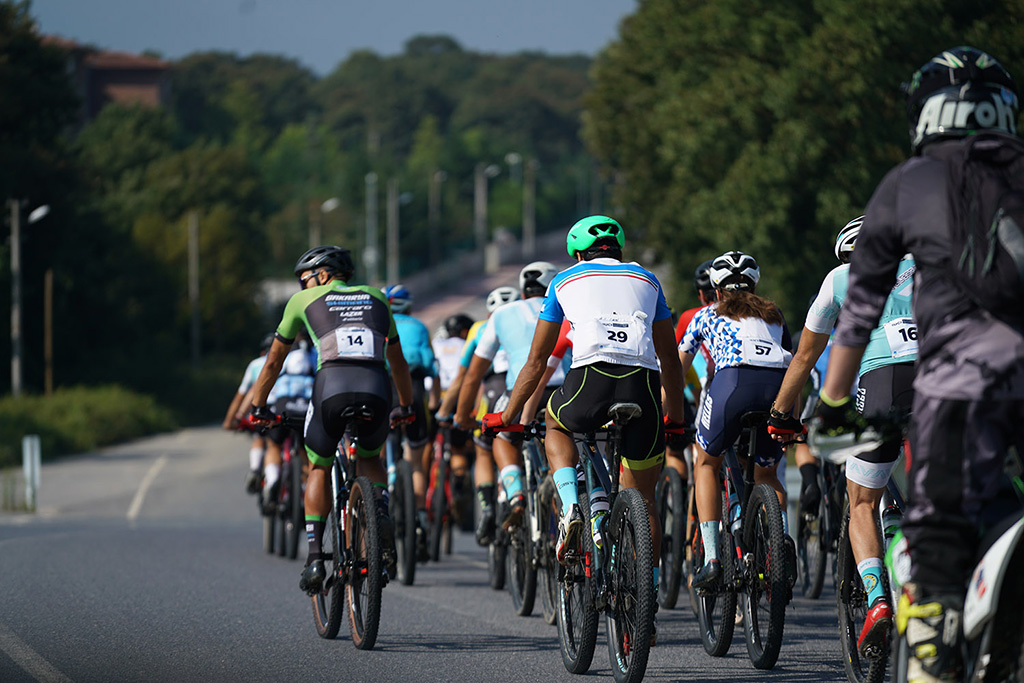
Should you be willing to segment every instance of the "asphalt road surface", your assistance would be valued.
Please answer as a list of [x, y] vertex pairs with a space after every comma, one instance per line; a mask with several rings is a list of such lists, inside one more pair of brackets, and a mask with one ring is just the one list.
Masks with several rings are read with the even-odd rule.
[[[394, 582], [385, 589], [380, 634], [374, 651], [358, 651], [350, 643], [345, 623], [337, 640], [323, 640], [315, 634], [309, 600], [297, 587], [301, 563], [264, 554], [261, 547], [261, 524], [254, 499], [243, 491], [248, 439], [210, 427], [156, 437], [43, 466], [38, 515], [0, 514], [0, 682], [213, 681], [579, 681], [611, 677], [602, 627], [589, 678], [568, 675], [560, 659], [556, 630], [538, 616], [515, 617], [508, 594], [488, 588], [485, 554], [468, 535], [456, 535], [454, 553], [435, 564], [421, 565], [411, 588]], [[646, 681], [845, 681], [838, 646], [833, 592], [828, 588], [818, 602], [797, 598], [789, 608], [781, 656], [773, 671], [758, 671], [750, 665], [740, 629], [727, 656], [713, 659], [705, 654], [684, 591], [677, 609], [659, 612], [659, 643], [652, 652]]]

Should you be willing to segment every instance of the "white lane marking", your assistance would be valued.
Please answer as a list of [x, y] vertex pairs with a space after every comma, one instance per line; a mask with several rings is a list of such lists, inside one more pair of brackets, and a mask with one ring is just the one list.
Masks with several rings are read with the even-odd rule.
[[71, 683], [71, 679], [60, 672], [4, 625], [0, 624], [0, 649], [4, 652], [20, 667], [36, 680], [42, 683]]
[[166, 453], [160, 456], [153, 464], [147, 472], [142, 481], [132, 501], [127, 514], [127, 518], [130, 522], [136, 520], [140, 513], [144, 500], [149, 488], [155, 479], [166, 464], [168, 457]]

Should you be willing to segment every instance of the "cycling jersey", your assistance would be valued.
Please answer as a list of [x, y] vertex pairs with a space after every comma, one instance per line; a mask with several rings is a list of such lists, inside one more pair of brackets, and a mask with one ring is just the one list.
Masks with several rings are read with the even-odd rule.
[[245, 371], [241, 382], [238, 388], [237, 393], [244, 396], [255, 383], [263, 366], [267, 360], [265, 355], [253, 359], [248, 365]]
[[463, 352], [466, 341], [459, 337], [449, 337], [447, 338], [434, 340], [432, 346], [436, 361], [438, 379], [442, 391], [446, 391], [457, 377]]
[[[527, 361], [537, 323], [544, 303], [541, 297], [532, 297], [528, 299], [511, 302], [494, 311], [482, 333], [474, 355], [488, 360], [493, 361], [500, 347], [507, 351], [509, 359], [509, 367], [506, 376], [506, 389], [511, 390], [515, 384], [515, 380]], [[559, 367], [548, 383], [549, 386], [561, 384], [564, 379], [564, 374]]]
[[[692, 367], [696, 371], [700, 384], [702, 388], [706, 387], [708, 379], [714, 375], [714, 363], [709, 350], [706, 345], [702, 343], [700, 347], [700, 353], [695, 355]], [[685, 310], [680, 316], [675, 332], [677, 346], [681, 342], [686, 330], [696, 313], [708, 305]], [[689, 383], [689, 379], [687, 379], [687, 386]]]
[[635, 263], [625, 264], [611, 258], [597, 258], [590, 261], [582, 261], [560, 273], [551, 282], [540, 319], [558, 323], [567, 318], [573, 326], [573, 369], [597, 362], [643, 367], [653, 370], [659, 369], [652, 340], [651, 324], [671, 316], [660, 284], [655, 276]]
[[678, 348], [683, 352], [694, 355], [698, 352], [701, 342], [707, 343], [717, 372], [725, 367], [737, 367], [742, 365], [758, 367], [787, 368], [792, 357], [790, 350], [792, 344], [788, 329], [785, 324], [770, 324], [758, 318], [747, 318], [736, 320], [718, 315], [716, 302], [699, 310], [689, 325]]
[[267, 405], [275, 405], [280, 399], [299, 398], [308, 400], [312, 395], [314, 369], [310, 361], [310, 356], [305, 349], [297, 347], [291, 350], [286, 357], [279, 375], [267, 398]]
[[401, 339], [403, 354], [409, 366], [410, 372], [418, 375], [436, 377], [435, 358], [428, 330], [424, 324], [412, 316], [400, 313], [395, 313], [394, 317], [396, 328]]
[[301, 326], [305, 324], [318, 354], [318, 370], [329, 363], [383, 363], [385, 343], [395, 343], [400, 339], [387, 301], [378, 289], [366, 286], [349, 286], [339, 280], [333, 280], [325, 284], [298, 292], [289, 299], [275, 335], [282, 343], [292, 344]]
[[[899, 263], [895, 284], [886, 300], [878, 326], [871, 334], [859, 370], [860, 375], [891, 364], [913, 362], [917, 357], [917, 328], [912, 316], [913, 276], [916, 269], [912, 256], [906, 255]], [[821, 334], [831, 334], [847, 294], [850, 266], [843, 264], [832, 270], [823, 281], [821, 287], [808, 312], [805, 327], [813, 332]]]
[[[477, 321], [471, 329], [463, 350], [463, 354], [460, 363], [463, 368], [468, 368], [478, 346], [480, 339], [480, 334], [485, 328], [489, 319], [482, 321]], [[492, 366], [491, 371], [495, 374], [503, 374], [507, 372], [509, 367], [508, 352], [503, 348], [499, 348], [492, 361]]]

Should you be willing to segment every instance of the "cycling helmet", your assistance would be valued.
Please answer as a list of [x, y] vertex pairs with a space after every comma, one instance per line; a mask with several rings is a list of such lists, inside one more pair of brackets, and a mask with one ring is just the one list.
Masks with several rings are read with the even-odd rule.
[[384, 293], [389, 302], [392, 312], [397, 313], [402, 313], [410, 309], [413, 300], [413, 296], [405, 286], [401, 284], [396, 284], [388, 286], [384, 289]]
[[460, 313], [451, 316], [446, 319], [444, 326], [449, 338], [457, 337], [461, 336], [461, 332], [468, 331], [475, 322], [469, 316]]
[[267, 353], [273, 344], [275, 337], [274, 333], [269, 333], [263, 337], [260, 343], [259, 349], [261, 354]]
[[325, 245], [310, 249], [299, 258], [294, 268], [294, 274], [298, 277], [303, 272], [309, 270], [325, 269], [347, 282], [352, 277], [355, 267], [349, 250], [334, 245]]
[[759, 282], [760, 274], [758, 266], [754, 258], [739, 251], [730, 251], [714, 259], [709, 269], [710, 281], [715, 288], [728, 291], [752, 289]]
[[529, 289], [542, 289], [546, 291], [547, 287], [557, 273], [557, 269], [553, 264], [543, 261], [537, 261], [526, 265], [521, 271], [519, 279], [520, 291], [525, 293]]
[[310, 356], [308, 352], [301, 349], [293, 349], [286, 357], [282, 366], [282, 374], [291, 375], [314, 375], [314, 369], [310, 360]]
[[835, 248], [835, 254], [838, 260], [842, 263], [849, 263], [853, 253], [856, 240], [865, 217], [862, 215], [848, 222], [839, 232], [836, 239]]
[[595, 215], [581, 219], [572, 226], [567, 235], [567, 251], [570, 257], [575, 258], [577, 252], [583, 252], [590, 248], [597, 240], [603, 237], [615, 238], [621, 250], [625, 245], [624, 233], [619, 223], [613, 219], [602, 215]]
[[943, 52], [932, 59], [914, 73], [910, 83], [903, 86], [908, 96], [907, 108], [912, 151], [916, 153], [926, 144], [940, 138], [961, 137], [987, 129], [1016, 134], [1016, 122], [1019, 104], [1016, 85], [1002, 65], [986, 53], [968, 46], [960, 46]]
[[709, 271], [714, 260], [710, 259], [700, 264], [695, 271], [694, 285], [697, 290], [707, 292], [714, 289], [711, 283], [710, 275]]
[[491, 291], [488, 295], [486, 301], [486, 308], [488, 313], [493, 313], [493, 311], [505, 304], [515, 300], [519, 299], [519, 292], [514, 287], [508, 286], [502, 286]]

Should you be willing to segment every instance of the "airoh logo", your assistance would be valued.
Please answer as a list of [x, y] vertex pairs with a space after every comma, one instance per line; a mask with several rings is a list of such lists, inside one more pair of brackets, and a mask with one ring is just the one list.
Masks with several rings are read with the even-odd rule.
[[926, 137], [954, 131], [963, 131], [975, 129], [996, 129], [1011, 133], [1016, 133], [1015, 109], [1009, 104], [1015, 100], [1012, 94], [1007, 91], [1000, 97], [993, 94], [990, 100], [976, 101], [965, 101], [949, 99], [945, 93], [938, 93], [929, 98], [923, 106], [916, 129], [915, 143], [919, 143]]

